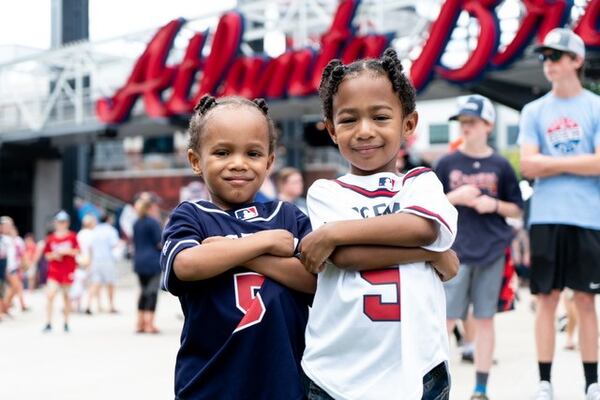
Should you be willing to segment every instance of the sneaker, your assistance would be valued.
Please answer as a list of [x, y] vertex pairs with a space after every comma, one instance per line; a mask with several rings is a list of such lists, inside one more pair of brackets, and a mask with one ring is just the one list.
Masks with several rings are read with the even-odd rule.
[[536, 394], [533, 398], [533, 400], [552, 400], [553, 398], [553, 392], [552, 387], [550, 382], [546, 381], [540, 381]]
[[45, 327], [44, 327], [42, 332], [47, 333], [51, 332], [52, 329], [51, 324], [46, 324]]
[[592, 383], [588, 388], [586, 394], [586, 400], [600, 400], [600, 385], [597, 383]]
[[67, 333], [69, 332], [69, 327], [68, 323], [65, 323], [64, 326], [64, 332]]
[[475, 392], [471, 397], [470, 400], [489, 400], [488, 396], [486, 394], [482, 393]]

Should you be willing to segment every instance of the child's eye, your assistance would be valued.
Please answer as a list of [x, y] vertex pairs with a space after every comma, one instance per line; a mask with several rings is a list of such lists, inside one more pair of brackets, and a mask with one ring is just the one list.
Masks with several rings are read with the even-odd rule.
[[259, 157], [263, 156], [262, 155], [262, 153], [257, 151], [250, 151], [252, 152], [248, 152], [248, 154], [249, 156], [254, 158]]
[[215, 155], [220, 156], [226, 156], [228, 153], [228, 151], [224, 150], [216, 150], [212, 153]]
[[386, 120], [390, 119], [391, 118], [387, 115], [376, 115], [374, 118], [374, 119], [379, 121]]
[[340, 120], [337, 122], [340, 124], [347, 124], [352, 123], [356, 121], [354, 118], [344, 118]]

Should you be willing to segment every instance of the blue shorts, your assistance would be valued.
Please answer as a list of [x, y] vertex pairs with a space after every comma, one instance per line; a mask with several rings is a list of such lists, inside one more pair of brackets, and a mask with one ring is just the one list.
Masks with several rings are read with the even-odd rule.
[[[447, 364], [444, 362], [439, 364], [426, 374], [423, 378], [423, 393], [422, 400], [448, 400], [450, 391], [450, 377], [448, 371]], [[307, 396], [308, 400], [335, 400], [334, 398], [313, 382], [307, 378], [308, 382], [307, 389]]]

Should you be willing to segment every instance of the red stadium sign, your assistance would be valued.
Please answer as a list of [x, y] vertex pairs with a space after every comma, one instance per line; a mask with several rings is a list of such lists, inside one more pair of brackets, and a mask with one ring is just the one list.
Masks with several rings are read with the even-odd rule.
[[[215, 32], [210, 53], [206, 58], [201, 54], [209, 32], [199, 32], [191, 38], [181, 63], [172, 67], [165, 64], [176, 35], [185, 23], [184, 19], [173, 20], [158, 31], [136, 63], [128, 80], [112, 97], [99, 100], [96, 106], [97, 118], [106, 123], [120, 123], [127, 120], [135, 102], [142, 95], [147, 115], [151, 117], [165, 117], [190, 113], [201, 96], [207, 93], [219, 96], [238, 95], [250, 98], [261, 97], [272, 99], [314, 95], [317, 90], [322, 70], [331, 59], [338, 57], [347, 63], [359, 58], [380, 56], [393, 37], [391, 34], [356, 36], [352, 25], [360, 0], [341, 0], [330, 28], [320, 38], [319, 52], [307, 48], [288, 51], [275, 58], [263, 56], [241, 56], [239, 50], [244, 31], [243, 16], [236, 12], [225, 13], [220, 19]], [[410, 70], [410, 77], [417, 90], [422, 90], [435, 75], [454, 83], [464, 83], [478, 79], [489, 69], [506, 68], [520, 56], [536, 35], [539, 42], [552, 28], [565, 25], [573, 5], [572, 0], [523, 0], [526, 13], [512, 42], [500, 51], [499, 46], [500, 29], [495, 9], [502, 0], [447, 0], [442, 6], [438, 18], [431, 26], [428, 40]], [[480, 34], [477, 44], [464, 65], [456, 69], [450, 69], [441, 64], [440, 59], [462, 11], [467, 12], [480, 23]], [[575, 30], [583, 39], [587, 46], [600, 47], [600, 0], [591, 0], [587, 5], [585, 13], [578, 21]], [[163, 99], [163, 91], [172, 88], [169, 99]], [[196, 93], [189, 93], [196, 80], [199, 84]]]

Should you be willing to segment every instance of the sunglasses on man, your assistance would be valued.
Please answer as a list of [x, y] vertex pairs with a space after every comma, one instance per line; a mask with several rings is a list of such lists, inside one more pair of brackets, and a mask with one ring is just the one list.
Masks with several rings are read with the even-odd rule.
[[551, 50], [549, 51], [543, 51], [545, 52], [539, 54], [539, 58], [540, 62], [544, 62], [548, 60], [552, 62], [557, 62], [566, 54], [573, 58], [573, 54], [558, 50]]

